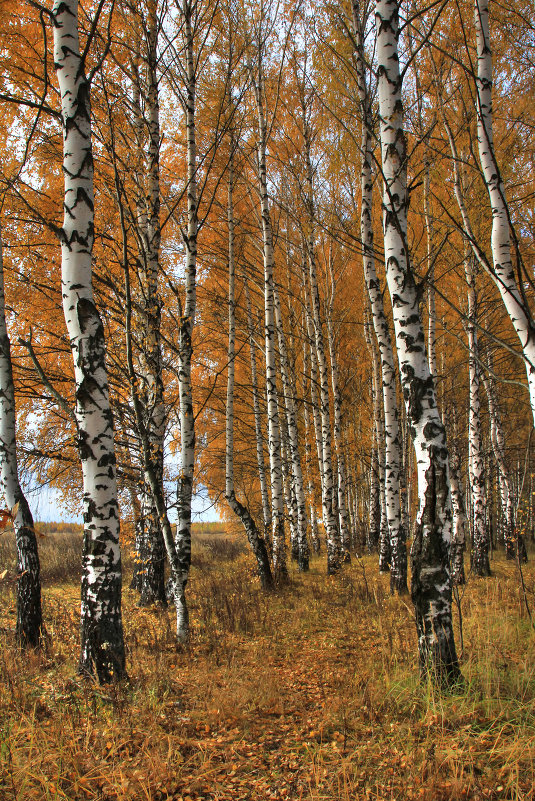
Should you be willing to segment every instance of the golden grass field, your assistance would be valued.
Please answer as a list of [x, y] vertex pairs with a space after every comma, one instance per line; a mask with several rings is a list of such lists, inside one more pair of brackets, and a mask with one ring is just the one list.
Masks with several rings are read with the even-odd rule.
[[[292, 574], [290, 586], [268, 596], [260, 591], [243, 537], [213, 533], [195, 536], [190, 594], [193, 635], [188, 647], [177, 649], [173, 638], [173, 612], [137, 608], [135, 593], [128, 589], [130, 560], [125, 559], [124, 619], [130, 680], [115, 686], [100, 687], [77, 677], [80, 537], [75, 534], [53, 535], [41, 540], [44, 610], [50, 642], [42, 653], [20, 653], [13, 641], [15, 605], [12, 582], [0, 586], [0, 799], [8, 801], [165, 801], [294, 801], [354, 801], [360, 799], [535, 799], [535, 639], [525, 607], [516, 566], [495, 555], [492, 579], [473, 580], [462, 590], [464, 687], [444, 695], [419, 681], [416, 664], [416, 641], [410, 599], [389, 596], [387, 576], [378, 575], [375, 556], [357, 559], [336, 578], [326, 577], [324, 558], [313, 559], [309, 575]], [[524, 569], [528, 600], [534, 604], [534, 559]], [[12, 547], [0, 541], [0, 567], [7, 567]]]

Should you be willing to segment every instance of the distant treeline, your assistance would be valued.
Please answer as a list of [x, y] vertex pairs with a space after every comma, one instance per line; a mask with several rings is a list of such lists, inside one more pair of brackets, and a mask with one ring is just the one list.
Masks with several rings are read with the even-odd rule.
[[[83, 524], [77, 523], [70, 523], [58, 521], [46, 522], [39, 521], [35, 523], [36, 532], [45, 536], [58, 533], [83, 534]], [[201, 535], [221, 533], [224, 533], [226, 529], [226, 524], [221, 522], [199, 522], [193, 523], [192, 528], [193, 534]]]
[[45, 536], [58, 533], [81, 534], [83, 533], [83, 524], [77, 523], [71, 523], [54, 521], [46, 522], [39, 521], [34, 524], [37, 533]]

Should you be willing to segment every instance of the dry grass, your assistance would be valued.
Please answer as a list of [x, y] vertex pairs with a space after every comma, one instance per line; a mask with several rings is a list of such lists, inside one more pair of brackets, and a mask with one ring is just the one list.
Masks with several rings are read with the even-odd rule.
[[[535, 716], [535, 647], [513, 566], [497, 559], [492, 579], [470, 582], [463, 596], [464, 628], [463, 689], [443, 696], [420, 684], [415, 673], [415, 635], [409, 601], [388, 595], [388, 577], [379, 576], [371, 556], [355, 563], [338, 578], [326, 578], [324, 560], [313, 560], [310, 575], [294, 574], [287, 590], [267, 596], [259, 590], [249, 556], [234, 538], [197, 538], [190, 590], [193, 637], [186, 650], [174, 647], [172, 614], [137, 608], [135, 594], [125, 588], [124, 610], [130, 680], [116, 687], [100, 688], [79, 680], [75, 673], [78, 633], [78, 590], [73, 580], [49, 581], [44, 591], [46, 621], [52, 641], [45, 654], [20, 654], [5, 628], [13, 629], [14, 603], [9, 588], [1, 594], [0, 677], [0, 799], [23, 801], [47, 799], [110, 801], [163, 801], [167, 799], [237, 801], [306, 799], [312, 801], [353, 801], [357, 799], [533, 799]], [[527, 586], [533, 590], [535, 573], [531, 564], [525, 569]]]

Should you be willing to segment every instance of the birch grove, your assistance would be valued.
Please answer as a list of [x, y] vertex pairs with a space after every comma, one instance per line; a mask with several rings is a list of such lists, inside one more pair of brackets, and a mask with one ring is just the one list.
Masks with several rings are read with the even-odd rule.
[[14, 529], [18, 564], [0, 565], [0, 582], [19, 593], [15, 635], [22, 644], [42, 645], [47, 613], [40, 612], [39, 565], [32, 514], [45, 485], [83, 526], [80, 671], [106, 682], [126, 676], [122, 613], [122, 546], [127, 556], [128, 604], [174, 606], [177, 644], [204, 637], [206, 622], [198, 620], [198, 524], [208, 515], [245, 542], [251, 586], [278, 592], [258, 594], [267, 609], [327, 573], [334, 597], [350, 585], [367, 599], [412, 592], [420, 671], [445, 685], [460, 677], [454, 631], [465, 590], [498, 571], [502, 554], [518, 577], [523, 603], [530, 605], [522, 568], [535, 540], [533, 505], [535, 386], [533, 187], [533, 64], [518, 31], [535, 29], [533, 11], [475, 0], [432, 6], [388, 0], [289, 4], [192, 1], [99, 4], [81, 10], [76, 0], [56, 1], [52, 11], [32, 2], [17, 14], [11, 1], [0, 27], [0, 191], [2, 199], [0, 463], [4, 532]]

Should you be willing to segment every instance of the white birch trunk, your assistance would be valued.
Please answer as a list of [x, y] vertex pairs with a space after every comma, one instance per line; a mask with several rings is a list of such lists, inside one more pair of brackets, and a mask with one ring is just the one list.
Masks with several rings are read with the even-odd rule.
[[41, 590], [39, 557], [33, 519], [28, 503], [19, 482], [16, 446], [16, 413], [10, 342], [6, 325], [5, 308], [2, 232], [0, 228], [0, 495], [3, 500], [2, 505], [6, 511], [15, 509], [13, 520], [17, 554], [17, 611], [16, 634], [17, 639], [22, 646], [39, 647], [44, 632], [41, 605]]
[[488, 0], [475, 0], [475, 22], [478, 66], [476, 86], [477, 132], [479, 156], [492, 211], [492, 230], [491, 241], [493, 264], [492, 276], [500, 292], [503, 302], [520, 341], [525, 362], [532, 414], [535, 425], [535, 330], [527, 301], [523, 295], [522, 284], [518, 285], [511, 258], [511, 249], [509, 215], [504, 188], [494, 150], [492, 98], [492, 57], [489, 27]]
[[314, 236], [311, 232], [308, 248], [309, 276], [316, 362], [318, 367], [321, 430], [322, 460], [322, 500], [323, 520], [326, 534], [327, 550], [327, 571], [329, 575], [338, 571], [340, 566], [340, 538], [337, 519], [333, 507], [333, 494], [334, 490], [331, 439], [329, 384], [329, 380], [321, 316], [319, 291], [317, 277], [314, 247]]
[[292, 378], [283, 326], [280, 302], [276, 288], [274, 288], [274, 295], [275, 317], [278, 337], [281, 372], [284, 396], [284, 402], [293, 487], [296, 506], [296, 533], [298, 570], [305, 573], [309, 568], [309, 557], [307, 537], [307, 526], [306, 501], [303, 478], [301, 457], [299, 447], [299, 437], [297, 423], [297, 414], [295, 402], [295, 386]]
[[498, 479], [504, 524], [504, 535], [506, 558], [510, 560], [517, 558], [527, 562], [527, 554], [523, 537], [517, 530], [515, 523], [514, 492], [510, 472], [507, 465], [505, 445], [505, 435], [502, 424], [497, 394], [493, 378], [483, 370], [481, 373], [487, 397], [489, 412], [492, 448], [498, 469]]
[[257, 373], [255, 337], [250, 294], [247, 278], [245, 276], [244, 281], [246, 298], [247, 320], [250, 356], [251, 376], [251, 383], [253, 398], [253, 406], [255, 426], [255, 436], [257, 460], [262, 506], [264, 529], [264, 536], [270, 548], [271, 526], [271, 511], [264, 457], [264, 442], [262, 432], [262, 419], [261, 415]]
[[303, 411], [305, 434], [305, 458], [308, 502], [309, 508], [309, 517], [311, 536], [311, 542], [314, 553], [319, 554], [321, 550], [321, 544], [318, 529], [316, 505], [316, 499], [312, 465], [312, 453], [310, 423], [308, 381], [309, 372], [308, 363], [309, 358], [307, 337], [306, 333], [303, 342]]
[[468, 520], [466, 514], [463, 495], [459, 477], [459, 461], [457, 455], [452, 451], [450, 462], [450, 478], [453, 516], [452, 541], [450, 552], [451, 558], [452, 581], [456, 584], [460, 585], [465, 583], [464, 564], [464, 554], [468, 533]]
[[[143, 246], [140, 274], [142, 285], [142, 309], [144, 332], [141, 359], [145, 424], [150, 448], [149, 457], [152, 461], [156, 479], [160, 485], [163, 495], [164, 446], [166, 416], [165, 412], [161, 350], [161, 302], [159, 290], [160, 252], [161, 231], [160, 226], [160, 136], [157, 58], [158, 25], [156, 0], [149, 0], [147, 7], [147, 34], [146, 93], [145, 103], [148, 138], [146, 173], [146, 196], [141, 202], [143, 209], [141, 216], [141, 239]], [[145, 520], [145, 532], [141, 570], [140, 605], [167, 604], [164, 582], [165, 547], [157, 508], [149, 486], [145, 485], [146, 505], [144, 510]]]
[[369, 504], [369, 524], [366, 539], [368, 552], [372, 553], [378, 549], [381, 531], [381, 502], [380, 479], [380, 427], [379, 420], [381, 416], [381, 407], [380, 394], [376, 385], [376, 374], [374, 352], [372, 345], [372, 334], [370, 330], [369, 311], [367, 306], [365, 310], [364, 329], [365, 339], [368, 346], [373, 367], [371, 375], [371, 385], [370, 390], [373, 422], [370, 463]]
[[186, 64], [185, 109], [187, 156], [187, 230], [184, 238], [186, 246], [185, 285], [186, 296], [178, 334], [179, 340], [178, 354], [179, 362], [178, 376], [179, 380], [179, 412], [181, 443], [180, 453], [181, 461], [177, 485], [178, 517], [175, 545], [180, 566], [180, 578], [173, 588], [177, 618], [177, 638], [181, 641], [187, 640], [189, 633], [189, 615], [185, 593], [191, 562], [191, 509], [194, 471], [195, 435], [191, 372], [193, 350], [192, 339], [196, 308], [196, 273], [198, 222], [196, 125], [195, 121], [196, 79], [194, 51], [193, 17], [195, 5], [191, 0], [184, 0], [181, 10]]
[[465, 272], [468, 289], [468, 319], [467, 328], [469, 359], [469, 472], [471, 496], [471, 506], [473, 518], [472, 570], [476, 576], [490, 576], [489, 549], [489, 541], [486, 523], [485, 475], [482, 445], [479, 388], [479, 361], [477, 331], [477, 303], [474, 265], [469, 257], [465, 257]]
[[280, 425], [278, 409], [277, 385], [276, 344], [274, 296], [274, 267], [273, 240], [267, 183], [267, 165], [266, 160], [267, 138], [267, 126], [264, 105], [264, 85], [261, 56], [259, 52], [258, 75], [255, 84], [255, 91], [258, 121], [258, 139], [257, 146], [259, 189], [262, 223], [264, 274], [264, 305], [266, 380], [268, 426], [268, 447], [270, 462], [270, 479], [271, 487], [273, 568], [276, 581], [282, 582], [287, 580], [287, 575], [284, 520], [284, 500], [281, 449]]
[[81, 653], [79, 667], [81, 672], [92, 673], [95, 668], [100, 682], [121, 677], [126, 669], [121, 612], [121, 564], [113, 426], [106, 369], [103, 325], [93, 300], [91, 259], [94, 237], [94, 200], [89, 88], [83, 69], [78, 34], [78, 2], [74, 0], [56, 0], [52, 12], [54, 23], [54, 61], [60, 87], [63, 128], [64, 220], [61, 234], [63, 307], [73, 355], [76, 391], [76, 415], [84, 494], [84, 536], [81, 613]]
[[449, 549], [451, 538], [451, 508], [448, 461], [445, 431], [437, 409], [434, 382], [430, 373], [424, 345], [425, 338], [419, 313], [418, 296], [410, 264], [407, 243], [407, 209], [408, 205], [406, 140], [403, 128], [402, 79], [399, 67], [398, 47], [399, 27], [399, 0], [376, 0], [375, 10], [377, 41], [378, 83], [382, 163], [384, 184], [383, 201], [383, 231], [387, 281], [392, 302], [400, 378], [418, 465], [419, 506], [416, 531], [411, 553], [412, 569], [411, 594], [415, 608], [421, 670], [432, 672], [437, 680], [447, 683], [457, 679], [459, 671], [453, 632], [451, 604], [451, 582], [449, 570]]
[[347, 506], [347, 483], [345, 457], [342, 440], [342, 397], [339, 384], [338, 364], [332, 318], [335, 292], [335, 284], [329, 258], [329, 268], [331, 288], [329, 303], [326, 319], [327, 335], [331, 369], [331, 383], [333, 395], [333, 404], [334, 422], [333, 431], [337, 463], [337, 494], [339, 518], [340, 544], [342, 552], [342, 560], [345, 564], [351, 562], [350, 524]]
[[[228, 205], [227, 211], [228, 231], [228, 252], [229, 274], [228, 303], [229, 307], [228, 318], [228, 365], [226, 407], [226, 472], [225, 495], [233, 512], [239, 517], [243, 525], [252, 550], [257, 562], [258, 575], [263, 589], [271, 589], [274, 585], [265, 542], [259, 534], [256, 524], [248, 508], [237, 499], [234, 484], [234, 394], [235, 372], [235, 260], [235, 231], [233, 193], [234, 171], [232, 154], [229, 169]], [[234, 149], [234, 141], [230, 146]]]
[[407, 564], [406, 533], [402, 524], [400, 496], [401, 453], [397, 407], [395, 362], [389, 326], [385, 313], [380, 282], [376, 273], [373, 228], [373, 146], [372, 141], [373, 129], [372, 110], [366, 76], [366, 67], [359, 0], [353, 0], [353, 25], [356, 49], [358, 90], [362, 117], [361, 152], [361, 207], [360, 228], [364, 276], [370, 302], [372, 321], [380, 356], [382, 397], [384, 413], [385, 448], [385, 501], [390, 541], [391, 591], [407, 592]]

